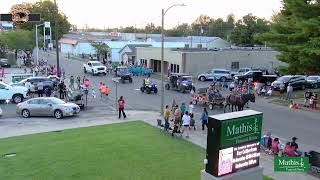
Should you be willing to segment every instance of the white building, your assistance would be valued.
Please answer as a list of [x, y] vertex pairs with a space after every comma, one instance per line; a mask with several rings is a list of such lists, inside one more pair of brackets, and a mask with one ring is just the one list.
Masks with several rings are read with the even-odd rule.
[[[161, 46], [161, 34], [125, 33], [120, 33], [112, 34], [104, 32], [86, 32], [84, 33], [74, 33], [65, 35], [60, 41], [61, 52], [65, 54], [71, 54], [75, 56], [80, 56], [83, 54], [88, 55], [92, 55], [96, 53], [94, 49], [90, 44], [91, 41], [99, 41], [103, 42], [110, 48], [111, 60], [116, 61], [127, 60], [121, 50], [127, 45], [150, 45], [157, 48]], [[230, 47], [230, 43], [218, 37], [189, 36], [187, 37], [165, 37], [164, 42], [164, 48], [177, 48], [194, 47], [212, 49], [223, 48]], [[136, 56], [136, 52], [137, 51], [133, 50], [134, 55], [132, 53], [128, 59]]]

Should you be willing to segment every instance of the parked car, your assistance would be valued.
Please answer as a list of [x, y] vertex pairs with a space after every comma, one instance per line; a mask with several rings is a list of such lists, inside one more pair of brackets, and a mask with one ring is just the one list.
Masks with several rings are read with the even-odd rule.
[[11, 65], [8, 61], [8, 59], [0, 59], [0, 67], [6, 67], [10, 68], [11, 66]]
[[49, 75], [47, 78], [53, 81], [60, 82], [61, 79], [56, 75]]
[[0, 106], [0, 119], [2, 117], [3, 113], [2, 109], [1, 108]]
[[307, 86], [307, 84], [306, 77], [302, 75], [287, 75], [279, 78], [270, 85], [274, 87], [274, 90], [279, 90], [280, 88], [281, 83], [284, 83], [286, 89], [289, 83], [290, 84], [292, 85], [293, 89], [299, 89], [304, 90]]
[[237, 71], [237, 75], [241, 75], [246, 73], [247, 72], [251, 71], [253, 69], [249, 68], [241, 68]]
[[97, 61], [90, 61], [88, 62], [84, 64], [83, 63], [83, 67], [84, 73], [92, 73], [92, 75], [104, 74], [105, 76], [107, 73], [107, 67], [102, 64], [101, 62]]
[[130, 74], [128, 67], [124, 66], [118, 66], [117, 68], [116, 66], [115, 73], [116, 77], [120, 77], [120, 79], [121, 77], [120, 82], [125, 83], [126, 79], [127, 81], [128, 79], [129, 83], [132, 83], [133, 79], [132, 81], [132, 76], [133, 76], [131, 72]]
[[226, 81], [228, 79], [232, 79], [232, 77], [230, 71], [225, 69], [213, 69], [211, 70], [210, 70], [204, 73], [199, 74], [198, 76], [198, 80], [203, 81], [209, 80], [213, 80], [214, 78], [214, 77], [218, 80], [222, 81]]
[[188, 75], [189, 74], [175, 73], [171, 73], [169, 78], [169, 82], [165, 84], [166, 91], [167, 90], [173, 89], [179, 91], [183, 93], [186, 91], [191, 91], [191, 90], [195, 91], [195, 88], [192, 82], [192, 76]]
[[27, 92], [28, 94], [28, 89], [24, 87], [15, 87], [7, 84], [3, 82], [0, 82], [0, 100], [11, 100], [15, 103], [21, 103], [24, 99], [28, 97]]
[[33, 116], [52, 116], [58, 119], [60, 119], [67, 116], [72, 116], [78, 114], [80, 111], [80, 107], [77, 105], [73, 103], [68, 103], [54, 97], [40, 97], [38, 98], [34, 98], [26, 101], [22, 103], [17, 104], [16, 111], [16, 113], [20, 115], [25, 118], [27, 118]]
[[277, 75], [263, 75], [263, 72], [261, 71], [249, 71], [242, 75], [236, 75], [235, 74], [234, 79], [244, 81], [249, 81], [247, 80], [251, 79], [253, 83], [262, 83], [267, 85], [271, 85], [271, 83], [277, 79]]
[[320, 88], [320, 76], [308, 76], [306, 80], [307, 80], [307, 87], [312, 88]]
[[35, 86], [36, 87], [39, 82], [43, 82], [44, 86], [44, 88], [45, 92], [47, 88], [53, 89], [54, 85], [54, 81], [50, 79], [47, 77], [30, 77], [25, 79], [20, 81], [21, 82], [10, 84], [13, 86], [25, 86], [25, 83], [29, 80], [31, 84]]

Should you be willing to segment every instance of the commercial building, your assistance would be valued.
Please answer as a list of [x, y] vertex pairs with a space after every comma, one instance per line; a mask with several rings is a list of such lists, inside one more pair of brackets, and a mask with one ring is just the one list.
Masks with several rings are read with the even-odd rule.
[[[152, 47], [161, 48], [161, 34], [152, 34], [130, 33], [122, 33], [92, 32], [78, 32], [64, 35], [63, 38], [59, 40], [60, 45], [60, 49], [63, 54], [70, 54], [75, 56], [90, 55], [94, 55], [96, 50], [92, 47], [90, 42], [94, 41], [98, 41], [103, 42], [110, 48], [110, 52], [109, 56], [112, 61], [130, 61], [135, 62], [131, 59], [136, 57], [136, 53], [135, 48], [131, 50], [125, 47], [128, 45], [134, 45], [147, 46], [151, 45]], [[185, 37], [165, 37], [164, 42], [164, 48], [186, 48], [195, 47], [213, 49], [230, 47], [230, 43], [218, 37], [192, 36]], [[128, 51], [127, 53], [131, 52], [128, 58], [123, 51]]]
[[[230, 48], [210, 50], [204, 49], [178, 48], [171, 49], [169, 48], [164, 49], [164, 59], [165, 73], [169, 67], [171, 72], [188, 73], [192, 75], [196, 75], [201, 72], [214, 68], [221, 68], [233, 70], [246, 67], [257, 68], [264, 68], [270, 70], [272, 70], [279, 65], [284, 64], [277, 60], [277, 56], [279, 53], [269, 48], [253, 48]], [[161, 48], [147, 47], [137, 47], [137, 58], [138, 64], [145, 64], [155, 72], [160, 72], [161, 62]]]

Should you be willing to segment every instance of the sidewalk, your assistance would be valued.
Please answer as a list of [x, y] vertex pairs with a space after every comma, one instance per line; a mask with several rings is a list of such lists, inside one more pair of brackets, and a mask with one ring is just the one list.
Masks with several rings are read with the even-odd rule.
[[[304, 99], [302, 98], [298, 98], [300, 99], [293, 99], [293, 102], [299, 104], [300, 108], [299, 110], [309, 111], [314, 112], [320, 112], [320, 108], [318, 103], [317, 105], [317, 109], [316, 110], [306, 107], [304, 107]], [[278, 105], [285, 106], [289, 108], [289, 103], [288, 101], [277, 98], [272, 98], [268, 101], [270, 102]]]
[[[117, 116], [116, 111], [110, 111], [106, 112], [99, 109], [94, 109], [83, 113], [77, 117], [58, 120], [51, 118], [41, 118], [19, 119], [14, 118], [10, 119], [0, 119], [0, 138], [30, 134], [45, 132], [56, 131], [60, 131], [66, 129], [68, 129], [100, 125], [125, 122], [138, 120], [142, 120], [147, 123], [153, 126], [157, 126], [156, 119], [161, 118], [158, 112], [146, 111], [126, 111], [128, 118], [119, 120]], [[277, 180], [287, 180], [291, 179], [308, 180], [315, 180], [318, 179], [305, 173], [275, 173], [273, 170], [273, 156], [267, 155], [261, 152], [260, 164], [264, 169], [264, 174], [273, 178]], [[198, 129], [195, 131], [191, 131], [189, 138], [181, 137], [184, 139], [204, 148], [206, 148], [206, 131], [200, 131], [200, 125], [198, 124]], [[93, 113], [95, 118], [93, 120]]]

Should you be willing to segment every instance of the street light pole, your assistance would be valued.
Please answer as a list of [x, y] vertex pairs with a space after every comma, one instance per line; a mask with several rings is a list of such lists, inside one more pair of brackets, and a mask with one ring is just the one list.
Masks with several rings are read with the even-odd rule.
[[56, 53], [57, 73], [58, 77], [60, 77], [60, 72], [59, 57], [59, 50], [58, 35], [58, 7], [56, 1], [57, 0], [54, 0], [55, 7], [56, 11], [55, 18], [55, 32], [56, 48]]
[[39, 49], [38, 44], [38, 25], [36, 25], [36, 65], [38, 65]]
[[42, 26], [43, 25], [45, 24], [41, 24], [37, 25], [36, 23], [36, 65], [38, 65], [39, 59], [39, 53], [38, 38], [38, 27]]
[[161, 115], [163, 115], [164, 109], [163, 110], [164, 104], [164, 18], [165, 12], [164, 14], [164, 9], [162, 9], [162, 18], [161, 35], [161, 104], [160, 109]]
[[166, 9], [167, 10], [162, 9], [162, 18], [161, 35], [161, 102], [160, 109], [161, 115], [163, 115], [164, 109], [164, 19], [165, 15], [172, 7], [179, 6], [187, 6], [183, 4], [175, 4]]

